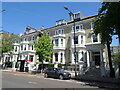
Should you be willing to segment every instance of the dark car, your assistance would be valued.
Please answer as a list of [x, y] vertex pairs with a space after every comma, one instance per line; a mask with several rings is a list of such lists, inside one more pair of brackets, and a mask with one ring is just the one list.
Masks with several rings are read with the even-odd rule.
[[65, 79], [70, 79], [71, 78], [71, 74], [68, 72], [66, 72], [59, 68], [49, 68], [45, 70], [44, 75], [45, 78], [51, 77], [56, 78], [58, 78], [62, 80]]

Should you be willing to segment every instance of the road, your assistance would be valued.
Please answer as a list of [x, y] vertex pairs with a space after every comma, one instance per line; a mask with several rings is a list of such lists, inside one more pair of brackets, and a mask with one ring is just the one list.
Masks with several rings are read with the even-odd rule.
[[[44, 78], [43, 76], [39, 76], [25, 75], [13, 73], [6, 72], [2, 72], [2, 79], [1, 77], [2, 81], [2, 88], [96, 88], [95, 89], [96, 90], [97, 87], [97, 89], [102, 90], [106, 90], [105, 88], [103, 89], [104, 88], [99, 88], [99, 86], [94, 86], [94, 85], [92, 86], [87, 83], [73, 80], [62, 80], [50, 78]], [[72, 90], [74, 89], [70, 89]]]

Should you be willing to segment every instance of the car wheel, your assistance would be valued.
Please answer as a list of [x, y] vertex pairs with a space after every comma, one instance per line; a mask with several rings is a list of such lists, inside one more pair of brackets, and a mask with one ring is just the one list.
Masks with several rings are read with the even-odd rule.
[[63, 80], [63, 75], [59, 75], [59, 79], [62, 80]]
[[44, 75], [45, 78], [48, 78], [48, 74], [46, 72]]

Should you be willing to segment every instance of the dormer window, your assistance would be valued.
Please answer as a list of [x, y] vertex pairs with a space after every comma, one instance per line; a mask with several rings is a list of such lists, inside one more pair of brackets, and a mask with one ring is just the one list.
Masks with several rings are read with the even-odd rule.
[[56, 25], [62, 25], [66, 23], [66, 20], [63, 19], [61, 20], [56, 21]]
[[[75, 31], [83, 30], [83, 24], [79, 24], [81, 25], [76, 25], [75, 27]], [[73, 32], [74, 30], [74, 25], [72, 28]]]
[[64, 30], [62, 29], [57, 30], [55, 31], [55, 35], [62, 34], [64, 34]]
[[78, 13], [74, 13], [74, 19], [80, 19], [80, 12], [76, 12]]

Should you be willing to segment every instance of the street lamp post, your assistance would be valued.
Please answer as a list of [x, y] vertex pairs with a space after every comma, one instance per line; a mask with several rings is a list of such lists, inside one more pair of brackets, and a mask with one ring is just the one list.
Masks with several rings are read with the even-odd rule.
[[75, 38], [76, 40], [75, 35], [75, 20], [73, 12], [69, 10], [66, 6], [63, 7], [67, 10], [68, 10], [73, 17], [74, 26], [73, 30], [74, 28], [74, 55], [75, 67], [75, 77], [77, 77], [77, 66], [76, 53], [76, 49]]

